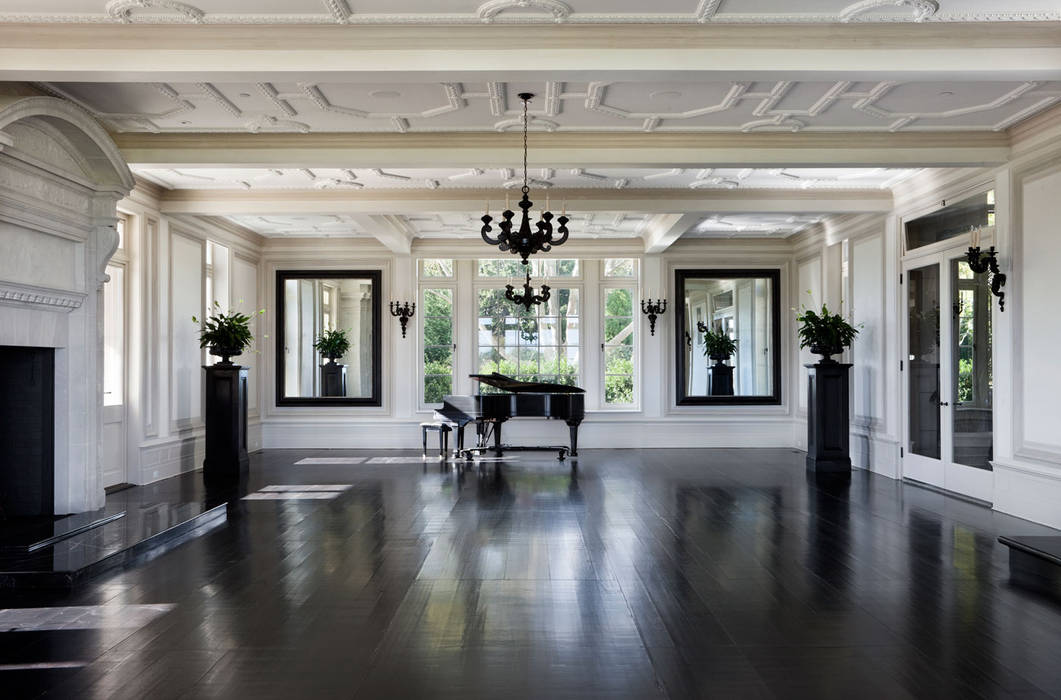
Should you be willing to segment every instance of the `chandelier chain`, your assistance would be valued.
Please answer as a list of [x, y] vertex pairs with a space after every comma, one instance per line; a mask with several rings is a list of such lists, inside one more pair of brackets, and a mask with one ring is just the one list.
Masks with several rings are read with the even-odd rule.
[[528, 179], [528, 128], [529, 124], [528, 109], [529, 100], [525, 99], [523, 101], [523, 187], [522, 192], [529, 192]]

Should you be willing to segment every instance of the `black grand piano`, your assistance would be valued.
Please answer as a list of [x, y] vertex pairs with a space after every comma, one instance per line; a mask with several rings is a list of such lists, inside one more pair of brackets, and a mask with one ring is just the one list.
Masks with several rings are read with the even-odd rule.
[[[541, 450], [558, 451], [561, 461], [568, 453], [577, 457], [578, 428], [585, 415], [584, 388], [552, 383], [520, 381], [498, 373], [486, 375], [472, 374], [471, 378], [500, 390], [505, 393], [466, 395], [444, 395], [442, 407], [436, 412], [457, 426], [457, 452], [468, 459], [474, 453], [493, 449], [499, 457], [504, 451], [525, 450]], [[564, 420], [570, 428], [570, 446], [515, 446], [503, 444], [501, 438], [502, 423], [513, 417], [542, 417]], [[464, 449], [464, 428], [470, 423], [475, 423], [477, 440], [474, 448]], [[487, 446], [492, 435], [493, 447]]]

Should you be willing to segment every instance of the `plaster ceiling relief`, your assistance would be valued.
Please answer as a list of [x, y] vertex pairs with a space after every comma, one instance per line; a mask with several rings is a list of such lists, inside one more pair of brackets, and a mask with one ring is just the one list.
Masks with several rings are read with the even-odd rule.
[[834, 0], [657, 0], [649, 5], [641, 0], [256, 0], [253, 4], [243, 0], [109, 0], [50, 0], [42, 10], [40, 0], [1, 0], [0, 7], [1, 21], [226, 24], [376, 24], [627, 23], [914, 22], [955, 21], [1048, 21], [1061, 19], [1056, 0]]
[[[625, 212], [603, 212], [585, 213], [569, 211], [567, 215], [571, 221], [568, 225], [573, 239], [632, 238], [640, 236], [652, 216], [643, 213]], [[418, 238], [439, 238], [444, 239], [459, 238], [476, 239], [480, 237], [482, 211], [468, 213], [445, 213], [416, 215], [412, 214], [401, 216]]]
[[224, 218], [267, 237], [366, 237], [367, 235], [351, 217], [342, 215], [268, 215], [231, 215]]
[[226, 84], [204, 83], [37, 83], [40, 88], [80, 105], [116, 132], [295, 132], [518, 132], [521, 127], [521, 104], [516, 94], [525, 90], [536, 94], [529, 113], [531, 131], [666, 132], [857, 131], [876, 132], [953, 130], [1002, 130], [1061, 101], [1061, 81], [898, 82], [894, 81], [757, 81], [613, 82], [523, 81], [519, 82], [381, 83], [270, 82]]
[[[169, 189], [236, 190], [291, 190], [324, 189], [379, 190], [409, 189], [477, 190], [494, 199], [493, 207], [501, 207], [505, 191], [511, 191], [513, 206], [522, 182], [518, 169], [345, 169], [191, 168], [169, 169], [132, 167], [137, 175]], [[532, 197], [541, 199], [540, 189], [571, 189], [622, 190], [634, 188], [713, 190], [742, 189], [862, 190], [867, 189], [887, 189], [917, 172], [913, 169], [867, 168], [784, 168], [762, 169], [745, 168], [693, 169], [551, 169], [531, 168]]]
[[703, 238], [788, 237], [824, 220], [826, 214], [795, 214], [749, 213], [741, 214], [709, 215], [687, 232], [684, 237]]

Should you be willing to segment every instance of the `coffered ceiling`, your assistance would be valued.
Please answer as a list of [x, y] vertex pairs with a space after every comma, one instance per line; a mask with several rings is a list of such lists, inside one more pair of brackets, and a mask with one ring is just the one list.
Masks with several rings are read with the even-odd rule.
[[[214, 190], [261, 190], [350, 189], [355, 190], [400, 189], [494, 189], [495, 205], [499, 205], [502, 189], [517, 190], [522, 185], [521, 172], [515, 169], [348, 169], [314, 168], [285, 169], [243, 168], [227, 169], [205, 168], [161, 169], [133, 167], [135, 174], [169, 189]], [[629, 188], [710, 190], [761, 189], [842, 190], [889, 188], [917, 171], [910, 169], [864, 168], [805, 168], [743, 169], [713, 168], [691, 169], [536, 169], [529, 171], [531, 187], [543, 188], [624, 190]]]
[[196, 83], [38, 83], [40, 88], [80, 104], [116, 132], [421, 132], [518, 131], [522, 126], [519, 92], [535, 92], [528, 124], [535, 131], [652, 132], [865, 132], [1002, 130], [1061, 101], [1061, 81], [937, 81], [776, 81], [673, 81], [570, 81], [403, 83], [309, 83], [263, 82], [234, 84]]
[[262, 0], [250, 4], [244, 0], [197, 0], [193, 2], [166, 0], [51, 0], [45, 4], [32, 0], [6, 0], [0, 5], [8, 21], [233, 23], [322, 23], [345, 24], [376, 23], [615, 23], [622, 22], [683, 23], [855, 22], [986, 21], [1028, 21], [1061, 19], [1061, 11], [1053, 0], [799, 0], [656, 0], [650, 4], [640, 0]]

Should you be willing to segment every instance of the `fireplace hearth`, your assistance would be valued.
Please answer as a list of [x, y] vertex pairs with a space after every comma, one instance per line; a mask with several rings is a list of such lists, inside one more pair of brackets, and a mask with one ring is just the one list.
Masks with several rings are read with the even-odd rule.
[[51, 348], [0, 346], [0, 521], [33, 516], [54, 516], [55, 408], [55, 351]]

